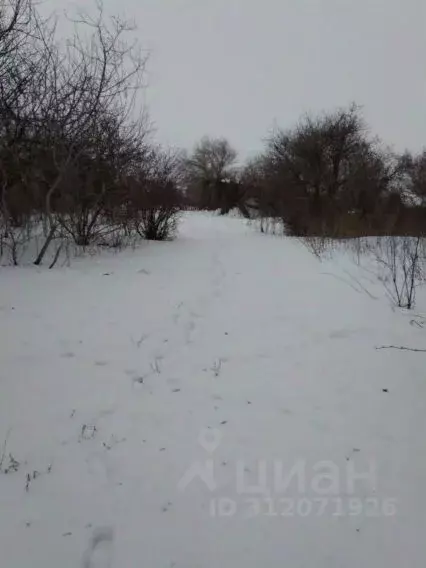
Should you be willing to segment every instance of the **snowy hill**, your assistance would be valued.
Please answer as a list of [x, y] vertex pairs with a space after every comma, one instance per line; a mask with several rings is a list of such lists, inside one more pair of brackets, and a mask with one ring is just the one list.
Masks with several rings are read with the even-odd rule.
[[[375, 348], [390, 345], [426, 348], [422, 315], [391, 309], [381, 284], [342, 253], [321, 264], [298, 240], [262, 235], [242, 220], [195, 213], [186, 215], [177, 241], [151, 244], [114, 256], [78, 260], [63, 269], [0, 268], [0, 463], [0, 558], [2, 566], [13, 568], [80, 567], [160, 568], [357, 567], [395, 568], [408, 561], [410, 568], [424, 567], [426, 390], [425, 353]], [[417, 308], [426, 311], [426, 297], [421, 290]]]

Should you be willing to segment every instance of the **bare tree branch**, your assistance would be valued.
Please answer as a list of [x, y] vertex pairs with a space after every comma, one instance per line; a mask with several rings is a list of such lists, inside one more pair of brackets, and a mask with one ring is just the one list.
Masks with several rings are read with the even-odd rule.
[[383, 346], [375, 347], [376, 350], [391, 349], [407, 351], [416, 352], [426, 352], [426, 349], [420, 349], [412, 348], [401, 346], [395, 346], [391, 345], [389, 346]]

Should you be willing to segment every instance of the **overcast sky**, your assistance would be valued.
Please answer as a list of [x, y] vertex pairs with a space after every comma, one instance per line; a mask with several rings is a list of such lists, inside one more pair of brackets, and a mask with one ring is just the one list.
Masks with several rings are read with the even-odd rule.
[[[374, 131], [397, 149], [421, 149], [426, 143], [426, 0], [104, 0], [108, 13], [119, 13], [135, 20], [142, 45], [151, 51], [146, 98], [161, 142], [190, 148], [203, 134], [227, 137], [244, 157], [262, 148], [262, 140], [274, 125], [291, 126], [303, 112], [331, 109], [354, 101], [364, 106], [364, 114]], [[71, 5], [67, 0], [47, 0], [53, 2], [58, 12]]]

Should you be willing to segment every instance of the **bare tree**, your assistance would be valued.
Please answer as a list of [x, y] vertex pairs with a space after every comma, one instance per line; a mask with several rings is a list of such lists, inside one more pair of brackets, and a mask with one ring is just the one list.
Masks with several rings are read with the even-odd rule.
[[[51, 163], [53, 167], [44, 177], [46, 187], [44, 209], [49, 222], [49, 230], [44, 244], [36, 261], [38, 265], [60, 226], [71, 236], [77, 244], [87, 245], [98, 233], [98, 224], [107, 195], [116, 188], [123, 163], [117, 166], [117, 162], [123, 157], [122, 147], [133, 143], [134, 154], [142, 144], [145, 132], [139, 131], [140, 139], [133, 138], [134, 125], [129, 125], [129, 117], [134, 107], [135, 95], [142, 85], [142, 80], [146, 58], [133, 43], [126, 42], [125, 36], [134, 29], [129, 23], [113, 17], [109, 23], [105, 21], [102, 5], [98, 4], [95, 18], [82, 12], [76, 22], [77, 30], [72, 42], [68, 42], [65, 54], [51, 46], [49, 50], [51, 65], [50, 69], [48, 106], [40, 113], [48, 117], [42, 121], [48, 125], [45, 135], [46, 144], [43, 150], [52, 149]], [[90, 33], [88, 39], [83, 39], [86, 28]], [[75, 182], [74, 188], [69, 184], [71, 177]], [[137, 125], [145, 124], [142, 119]]]
[[212, 139], [205, 136], [196, 146], [192, 154], [186, 162], [187, 182], [188, 193], [192, 202], [202, 208], [214, 209], [221, 208], [226, 197], [226, 182], [235, 181], [235, 165], [237, 154], [226, 139]]
[[111, 221], [111, 207], [119, 207], [118, 198], [121, 178], [138, 168], [146, 152], [148, 125], [144, 112], [135, 119], [136, 96], [143, 84], [146, 56], [130, 37], [134, 31], [133, 26], [118, 18], [106, 19], [101, 2], [97, 4], [96, 14], [80, 13], [74, 21], [76, 34], [69, 40], [60, 43], [55, 36], [55, 21], [42, 21], [31, 0], [0, 1], [0, 231], [3, 247], [12, 247], [14, 262], [18, 258], [17, 249], [21, 243], [21, 237], [32, 238], [31, 232], [23, 229], [33, 228], [38, 232], [40, 227], [45, 237], [34, 263], [41, 264], [53, 241], [71, 237], [76, 243], [85, 245], [97, 238], [103, 229], [107, 212]]
[[290, 232], [297, 235], [315, 235], [338, 236], [356, 233], [362, 224], [367, 227], [372, 218], [376, 222], [390, 193], [394, 178], [398, 174], [397, 161], [388, 153], [383, 150], [377, 141], [369, 139], [358, 107], [354, 106], [317, 117], [305, 116], [294, 129], [276, 132], [270, 139], [264, 160], [267, 165], [262, 186], [263, 198], [258, 201], [265, 207], [265, 215], [279, 217]]

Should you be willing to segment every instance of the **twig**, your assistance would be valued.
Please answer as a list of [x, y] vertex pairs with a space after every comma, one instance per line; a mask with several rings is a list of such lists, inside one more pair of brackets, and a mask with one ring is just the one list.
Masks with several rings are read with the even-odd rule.
[[223, 361], [222, 358], [219, 358], [218, 360], [213, 363], [212, 370], [214, 373], [215, 377], [218, 377], [220, 374], [222, 366]]
[[422, 349], [412, 348], [401, 346], [395, 346], [392, 345], [388, 346], [383, 346], [375, 347], [376, 350], [389, 349], [393, 349], [406, 351], [417, 352], [426, 352], [426, 349]]
[[58, 260], [63, 247], [63, 243], [61, 243], [59, 247], [58, 247], [56, 251], [53, 259], [50, 265], [49, 264], [49, 269], [53, 269], [56, 264]]
[[11, 432], [11, 428], [9, 428], [7, 432], [4, 440], [2, 449], [0, 457], [0, 471], [1, 471], [6, 453], [7, 445], [9, 437]]
[[155, 362], [151, 362], [150, 366], [153, 373], [157, 374], [161, 374], [161, 368], [160, 364], [161, 358], [157, 357], [156, 357], [154, 361]]

